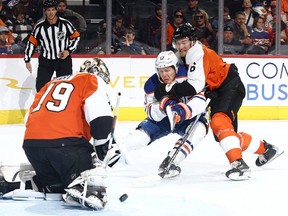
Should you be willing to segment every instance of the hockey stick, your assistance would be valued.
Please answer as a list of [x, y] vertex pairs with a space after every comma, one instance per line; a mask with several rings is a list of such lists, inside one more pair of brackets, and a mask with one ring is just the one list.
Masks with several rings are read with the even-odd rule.
[[107, 153], [105, 157], [102, 162], [98, 157], [96, 149], [95, 140], [94, 138], [93, 141], [93, 146], [95, 153], [95, 155], [93, 156], [96, 163], [100, 164], [105, 167], [107, 167], [109, 159], [111, 159], [111, 155], [108, 159], [108, 155], [110, 148], [111, 150], [113, 140], [114, 138], [114, 133], [117, 119], [118, 115], [120, 100], [121, 96], [121, 92], [118, 92], [116, 104], [114, 108], [114, 114], [112, 126], [111, 130], [110, 137], [107, 150]]
[[[109, 159], [113, 158], [111, 156], [111, 155], [108, 156], [109, 151], [112, 147], [112, 143], [114, 138], [114, 133], [117, 120], [118, 116], [120, 100], [121, 96], [121, 92], [118, 92], [116, 104], [114, 108], [114, 113], [113, 122], [111, 130], [111, 136], [109, 140], [108, 148], [107, 153], [103, 161], [106, 168], [107, 164], [108, 166]], [[120, 149], [119, 145], [117, 144], [119, 148]]]
[[172, 163], [176, 157], [179, 152], [181, 148], [185, 143], [190, 135], [194, 132], [194, 130], [196, 127], [197, 123], [198, 123], [201, 116], [208, 111], [209, 103], [210, 103], [210, 99], [207, 99], [206, 102], [207, 105], [205, 111], [195, 116], [195, 119], [192, 125], [191, 123], [186, 130], [186, 131], [183, 137], [178, 141], [179, 145], [173, 154], [168, 162], [166, 167], [163, 171], [163, 172], [157, 174], [162, 178], [164, 178], [169, 172], [170, 166], [171, 168]]
[[118, 92], [118, 94], [115, 108], [114, 112], [113, 123], [111, 131], [111, 137], [109, 141], [108, 150], [109, 151], [112, 145], [112, 140], [113, 142], [115, 128], [118, 115], [119, 109], [120, 100], [121, 96], [121, 92]]
[[172, 163], [176, 157], [179, 152], [181, 148], [187, 140], [190, 135], [193, 131], [200, 118], [203, 113], [197, 115], [195, 120], [194, 120], [193, 124], [190, 124], [188, 129], [186, 131], [183, 137], [178, 141], [179, 145], [174, 153], [171, 157], [167, 164], [166, 168], [162, 172], [158, 174], [160, 177], [164, 178], [165, 175], [168, 174], [170, 168], [172, 164]]
[[[108, 149], [107, 152], [108, 153], [112, 146], [112, 144], [114, 137], [114, 133], [117, 119], [118, 115], [120, 100], [121, 96], [121, 92], [118, 92], [116, 104], [114, 108], [114, 113], [112, 126], [111, 130], [110, 137], [108, 145]], [[95, 154], [93, 157], [96, 157], [93, 159], [97, 162], [95, 163], [101, 164], [105, 167], [107, 167], [108, 163], [107, 154], [106, 155], [102, 162], [98, 157], [96, 149], [95, 140], [94, 138], [93, 140], [93, 147]]]

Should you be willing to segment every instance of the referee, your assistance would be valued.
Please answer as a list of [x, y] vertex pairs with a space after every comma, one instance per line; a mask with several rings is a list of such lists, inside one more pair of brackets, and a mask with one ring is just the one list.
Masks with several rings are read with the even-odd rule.
[[32, 74], [32, 67], [30, 61], [36, 47], [40, 45], [41, 49], [41, 53], [39, 57], [39, 64], [37, 72], [36, 84], [36, 88], [37, 92], [48, 82], [51, 80], [54, 71], [56, 71], [56, 76], [58, 77], [72, 74], [72, 63], [71, 54], [77, 47], [78, 43], [80, 39], [80, 34], [70, 22], [63, 18], [57, 16], [57, 0], [44, 0], [43, 6], [46, 18], [38, 22], [29, 37], [24, 53], [25, 54], [24, 61], [25, 61], [27, 70]]

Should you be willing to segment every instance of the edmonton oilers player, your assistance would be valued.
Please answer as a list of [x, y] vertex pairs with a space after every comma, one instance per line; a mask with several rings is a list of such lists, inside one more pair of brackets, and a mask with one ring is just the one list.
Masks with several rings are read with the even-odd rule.
[[[126, 147], [129, 150], [133, 150], [141, 148], [150, 144], [156, 140], [171, 133], [176, 133], [183, 136], [190, 124], [193, 124], [196, 115], [203, 113], [195, 126], [195, 132], [190, 134], [182, 146], [178, 145], [182, 143], [182, 137], [177, 141], [172, 151], [170, 151], [168, 155], [159, 167], [159, 175], [164, 178], [176, 176], [180, 174], [181, 170], [179, 166], [178, 166], [205, 136], [207, 134], [208, 122], [205, 117], [206, 101], [204, 94], [198, 94], [192, 97], [179, 97], [181, 98], [165, 96], [160, 100], [158, 102], [154, 96], [154, 92], [157, 86], [161, 83], [167, 84], [167, 88], [171, 87], [176, 83], [183, 82], [187, 77], [187, 67], [183, 65], [179, 65], [176, 55], [171, 51], [165, 51], [158, 54], [155, 64], [157, 72], [150, 77], [145, 84], [144, 88], [145, 92], [145, 110], [148, 116], [148, 117], [137, 126], [136, 129], [130, 132], [125, 139]], [[180, 150], [176, 155], [175, 160], [170, 161], [172, 156], [179, 146]], [[167, 116], [168, 112], [173, 114], [174, 118], [170, 118]]]

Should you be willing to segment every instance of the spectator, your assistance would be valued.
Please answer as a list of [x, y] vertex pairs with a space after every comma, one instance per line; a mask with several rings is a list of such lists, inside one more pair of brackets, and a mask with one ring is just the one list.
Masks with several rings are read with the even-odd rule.
[[182, 24], [185, 23], [184, 16], [184, 12], [180, 9], [175, 10], [173, 20], [173, 21], [167, 24], [166, 31], [166, 42], [167, 50], [172, 50], [172, 41], [174, 32], [177, 27]]
[[235, 39], [240, 41], [244, 46], [245, 51], [246, 50], [250, 47], [252, 43], [251, 34], [252, 28], [246, 25], [245, 22], [245, 13], [242, 11], [240, 11], [235, 14], [235, 18], [233, 27], [234, 31]]
[[[151, 17], [150, 18], [148, 22], [149, 24], [149, 43], [150, 45], [155, 47], [160, 48], [161, 44], [161, 33], [162, 15], [162, 4], [160, 3], [158, 3], [155, 8], [155, 15]], [[171, 22], [170, 21], [169, 17], [167, 15], [167, 23]]]
[[[271, 11], [268, 13], [266, 15], [264, 19], [265, 19], [265, 27], [268, 32], [269, 32], [272, 43], [272, 47], [275, 43], [275, 39], [276, 25], [276, 1], [272, 1], [271, 4]], [[281, 23], [280, 27], [281, 27], [280, 39], [282, 44], [286, 43], [288, 39], [287, 38], [287, 21], [286, 16], [282, 11], [280, 15], [281, 17]]]
[[[225, 26], [223, 30], [223, 54], [243, 54], [243, 47], [242, 43], [238, 40], [235, 40], [234, 36], [234, 32], [233, 28], [229, 26]], [[213, 48], [216, 51], [218, 51], [218, 39], [216, 39]]]
[[8, 42], [8, 37], [9, 29], [5, 26], [0, 26], [0, 54], [12, 54], [13, 52], [12, 53], [12, 49], [11, 45]]
[[[9, 30], [8, 37], [8, 41], [11, 45], [16, 43], [15, 42], [15, 41], [13, 36], [11, 30]], [[0, 17], [0, 27], [3, 26], [7, 26], [6, 22], [7, 23], [8, 22], [9, 24], [10, 20], [6, 19], [2, 20]], [[2, 11], [4, 4], [3, 6], [2, 0], [0, 0], [0, 11]]]
[[281, 0], [281, 12], [285, 13], [286, 17], [287, 20], [288, 18], [288, 0]]
[[223, 45], [223, 53], [226, 54], [241, 54], [242, 52], [243, 47], [242, 43], [238, 40], [235, 40], [234, 35], [234, 31], [232, 27], [228, 26], [226, 26], [225, 28], [224, 26]]
[[18, 4], [18, 1], [14, 1], [12, 5], [11, 5], [9, 1], [1, 0], [0, 1], [0, 18], [5, 22], [13, 17], [12, 7], [17, 4]]
[[242, 1], [243, 13], [244, 11], [246, 18], [246, 22], [244, 23], [248, 26], [252, 27], [253, 23], [254, 23], [254, 19], [259, 16], [259, 14], [255, 12], [252, 8], [252, 5], [251, 0], [244, 0]]
[[32, 66], [30, 62], [32, 56], [38, 44], [38, 42], [41, 47], [41, 53], [39, 57], [39, 64], [37, 74], [36, 84], [36, 88], [37, 92], [48, 82], [50, 81], [55, 70], [56, 72], [56, 77], [72, 74], [72, 64], [71, 53], [76, 50], [78, 43], [80, 39], [80, 34], [70, 22], [63, 18], [56, 16], [57, 11], [56, 7], [58, 2], [55, 0], [45, 0], [43, 4], [44, 10], [46, 17], [44, 20], [38, 22], [29, 37], [24, 53], [25, 54], [24, 61], [25, 61], [27, 70], [32, 74]]
[[237, 12], [242, 10], [242, 4], [243, 0], [225, 0], [224, 5], [225, 6], [228, 8], [229, 8], [231, 18], [234, 19], [235, 19], [236, 15]]
[[24, 5], [26, 8], [27, 15], [32, 19], [33, 19], [34, 24], [35, 23], [43, 17], [43, 9], [42, 11], [43, 5], [43, 1], [35, 0], [20, 0], [20, 2], [19, 3]]
[[83, 16], [78, 13], [73, 11], [73, 10], [67, 8], [67, 0], [58, 0], [57, 10], [57, 14], [61, 17], [62, 17], [70, 21], [76, 28], [80, 33], [86, 32], [87, 26], [86, 21]]
[[224, 7], [224, 12], [223, 16], [224, 20], [224, 26], [228, 26], [232, 27], [234, 22], [235, 21], [231, 18], [229, 9], [228, 7]]
[[[229, 9], [228, 7], [224, 7], [223, 17], [224, 19], [224, 26], [228, 26], [232, 27], [234, 23], [234, 21], [231, 17], [230, 14]], [[218, 32], [218, 18], [218, 17], [211, 20], [210, 21], [212, 26], [214, 30], [214, 31]]]
[[129, 54], [146, 55], [146, 53], [144, 49], [139, 43], [135, 42], [135, 32], [133, 28], [127, 28], [125, 34], [124, 39], [126, 39], [122, 42], [121, 49], [116, 53]]
[[17, 34], [17, 38], [16, 36], [15, 41], [19, 47], [20, 51], [20, 53], [23, 53], [28, 39], [29, 34], [32, 32], [34, 23], [32, 19], [26, 16], [26, 8], [25, 6], [21, 4], [17, 4], [13, 9], [15, 18], [11, 23], [12, 25], [12, 29], [13, 33]]
[[[9, 44], [12, 46], [12, 53], [15, 54], [19, 54], [20, 52], [18, 45], [15, 42], [15, 35], [13, 35], [13, 33], [9, 28], [7, 25], [7, 24], [11, 25], [11, 21], [8, 19], [6, 19], [2, 20], [0, 17], [0, 27], [4, 26], [8, 28], [9, 32], [8, 33], [8, 39], [7, 39]], [[2, 0], [0, 0], [0, 11], [2, 11], [3, 5]], [[4, 22], [4, 20], [5, 20], [7, 21]]]
[[247, 51], [248, 54], [266, 54], [268, 51], [271, 45], [270, 35], [269, 34], [264, 28], [264, 18], [260, 17], [258, 17], [254, 19], [254, 22], [252, 31], [251, 36], [253, 43], [253, 44], [252, 48]]
[[216, 36], [211, 24], [209, 21], [209, 17], [207, 13], [204, 10], [200, 9], [196, 11], [192, 17], [192, 24], [193, 26], [196, 30], [197, 39], [202, 43], [208, 47], [210, 47], [214, 41]]
[[191, 25], [193, 21], [192, 18], [192, 17], [197, 10], [199, 9], [198, 4], [199, 1], [197, 0], [188, 0], [188, 7], [185, 11], [185, 16], [184, 16], [187, 23], [188, 21]]
[[114, 21], [112, 29], [112, 33], [120, 39], [124, 36], [125, 36], [126, 31], [125, 33], [124, 18], [120, 15], [119, 15], [115, 17], [115, 21]]

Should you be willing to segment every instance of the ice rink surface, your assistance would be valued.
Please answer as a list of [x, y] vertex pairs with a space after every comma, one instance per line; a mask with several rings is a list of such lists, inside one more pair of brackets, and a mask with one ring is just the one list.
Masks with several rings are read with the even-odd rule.
[[[62, 215], [73, 216], [90, 215], [113, 216], [241, 216], [288, 216], [288, 203], [287, 199], [288, 189], [288, 121], [239, 121], [239, 131], [250, 133], [256, 138], [264, 139], [268, 142], [276, 145], [285, 151], [283, 155], [261, 169], [254, 164], [257, 156], [247, 153], [243, 154], [245, 160], [252, 170], [253, 180], [237, 182], [228, 180], [224, 174], [230, 167], [223, 151], [215, 141], [210, 131], [205, 139], [189, 156], [181, 165], [182, 171], [181, 175], [173, 179], [157, 181], [140, 182], [139, 178], [157, 173], [158, 167], [178, 138], [178, 135], [170, 135], [140, 150], [129, 152], [130, 165], [119, 163], [112, 169], [108, 169], [109, 180], [108, 193], [108, 203], [105, 209], [99, 212], [83, 209], [68, 207], [61, 201], [24, 201], [0, 200], [0, 216], [7, 216]], [[22, 149], [23, 134], [25, 129], [23, 125], [5, 125], [0, 127], [1, 142], [0, 147], [0, 160], [3, 165], [14, 165], [27, 160]], [[137, 122], [117, 122], [117, 134], [122, 138], [139, 123]], [[119, 202], [119, 197], [125, 193], [129, 195], [128, 199], [124, 202]]]

